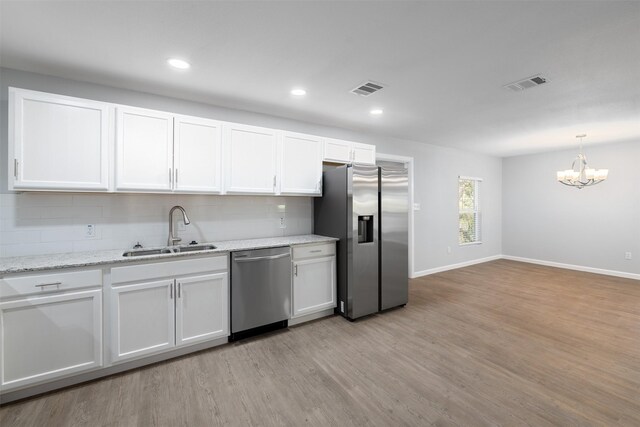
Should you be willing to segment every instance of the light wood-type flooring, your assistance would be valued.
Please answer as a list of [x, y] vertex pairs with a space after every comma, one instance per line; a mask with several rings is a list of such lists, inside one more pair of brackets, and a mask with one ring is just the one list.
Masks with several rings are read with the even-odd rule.
[[351, 323], [340, 317], [327, 318], [283, 331], [210, 350], [0, 407], [0, 426], [196, 426], [227, 425], [348, 426], [352, 425], [399, 426], [449, 425], [466, 426], [498, 425], [565, 426], [640, 426], [640, 281], [500, 260], [411, 280], [408, 306]]

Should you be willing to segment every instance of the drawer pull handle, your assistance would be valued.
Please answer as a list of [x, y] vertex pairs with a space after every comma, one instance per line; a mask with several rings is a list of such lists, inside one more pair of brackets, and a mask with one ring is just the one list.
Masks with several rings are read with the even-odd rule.
[[319, 249], [317, 250], [311, 250], [310, 253], [318, 253], [323, 251]]
[[37, 287], [43, 288], [49, 286], [59, 286], [63, 283], [61, 282], [53, 282], [51, 283], [46, 283], [35, 285]]

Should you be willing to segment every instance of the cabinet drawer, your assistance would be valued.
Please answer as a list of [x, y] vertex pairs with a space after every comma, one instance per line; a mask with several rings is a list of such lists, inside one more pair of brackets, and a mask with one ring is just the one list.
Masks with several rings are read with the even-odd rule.
[[298, 246], [293, 246], [293, 259], [300, 259], [333, 255], [335, 254], [335, 241], [330, 243], [326, 243], [314, 245]]
[[150, 262], [142, 264], [120, 267], [115, 267], [111, 269], [111, 280], [112, 284], [122, 283], [160, 278], [197, 274], [205, 272], [224, 270], [228, 269], [227, 255], [202, 258], [185, 259], [177, 261], [159, 262]]
[[3, 277], [0, 281], [0, 298], [10, 297], [20, 295], [25, 295], [47, 293], [54, 291], [64, 291], [82, 288], [102, 286], [102, 269], [54, 273], [49, 273], [34, 275], [20, 275]]

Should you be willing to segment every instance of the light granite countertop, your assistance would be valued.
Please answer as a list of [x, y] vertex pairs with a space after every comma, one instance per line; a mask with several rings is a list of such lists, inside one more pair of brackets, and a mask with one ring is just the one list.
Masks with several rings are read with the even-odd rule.
[[172, 253], [131, 257], [124, 257], [122, 253], [130, 249], [94, 251], [41, 255], [0, 258], [0, 275], [56, 269], [137, 262], [151, 260], [199, 256], [217, 253], [221, 254], [235, 251], [318, 243], [336, 241], [336, 238], [314, 235], [302, 235], [252, 239], [234, 240], [215, 242], [200, 242], [200, 244], [210, 244], [215, 245], [216, 249], [179, 253]]

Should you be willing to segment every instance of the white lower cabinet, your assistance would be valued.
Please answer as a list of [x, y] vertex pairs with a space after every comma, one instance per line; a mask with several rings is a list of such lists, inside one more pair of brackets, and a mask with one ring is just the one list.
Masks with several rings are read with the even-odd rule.
[[[102, 363], [102, 289], [69, 292], [67, 293], [54, 291], [65, 284], [54, 276], [50, 286], [53, 292], [40, 291], [24, 298], [0, 302], [0, 340], [1, 390], [6, 391], [51, 380], [100, 367]], [[2, 292], [9, 288], [10, 279], [2, 279]], [[39, 279], [33, 286], [43, 287]], [[36, 276], [40, 279], [47, 276]], [[26, 281], [21, 278], [22, 284]]]
[[176, 279], [177, 288], [176, 309], [176, 346], [184, 345], [211, 339], [227, 336], [229, 331], [229, 315], [227, 307], [228, 301], [228, 273], [217, 273]]
[[113, 357], [115, 361], [154, 353], [174, 347], [174, 311], [173, 292], [174, 280], [168, 278], [164, 280], [147, 282], [112, 288], [112, 335], [113, 341], [112, 345]]
[[[118, 362], [158, 353], [177, 347], [229, 336], [229, 312], [227, 256], [217, 257], [137, 265], [112, 268], [111, 309], [111, 333], [112, 361]], [[170, 271], [176, 275], [169, 276]]]
[[294, 247], [293, 254], [293, 299], [292, 318], [304, 316], [336, 307], [336, 272], [335, 243]]

